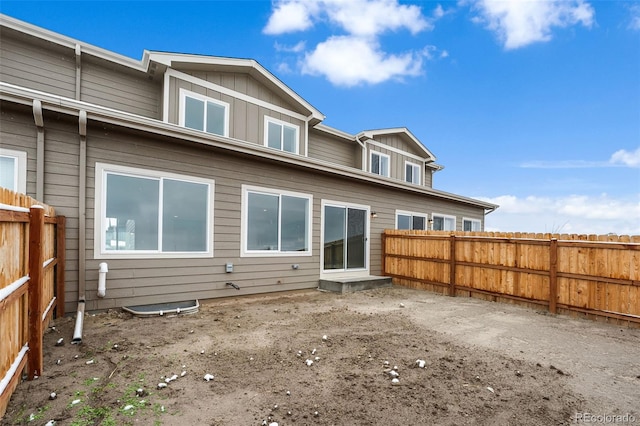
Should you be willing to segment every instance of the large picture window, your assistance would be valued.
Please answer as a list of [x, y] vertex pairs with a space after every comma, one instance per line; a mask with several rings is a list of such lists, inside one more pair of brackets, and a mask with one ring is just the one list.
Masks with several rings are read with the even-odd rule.
[[247, 186], [243, 186], [243, 202], [242, 211], [243, 233], [243, 255], [249, 256], [270, 255], [311, 255], [311, 213], [312, 199], [311, 195]]
[[433, 220], [433, 230], [455, 231], [456, 227], [456, 217], [452, 216], [434, 213], [432, 216]]
[[376, 174], [387, 177], [391, 176], [390, 175], [390, 158], [388, 155], [380, 153], [381, 152], [371, 151], [370, 158], [370, 172]]
[[0, 186], [16, 192], [26, 193], [26, 159], [27, 157], [25, 152], [0, 148]]
[[299, 137], [299, 127], [295, 125], [277, 120], [271, 117], [265, 116], [265, 146], [276, 149], [296, 154], [298, 153]]
[[185, 90], [180, 90], [180, 125], [189, 128], [223, 136], [228, 136], [229, 108], [229, 104], [227, 103]]
[[403, 230], [427, 230], [427, 215], [425, 214], [416, 213], [401, 211], [396, 211], [396, 229]]
[[98, 163], [96, 167], [96, 215], [98, 213], [96, 231], [96, 255], [102, 256], [119, 255], [123, 257], [186, 256], [212, 256], [212, 223], [213, 181], [202, 179], [142, 170], [119, 166], [111, 166]]

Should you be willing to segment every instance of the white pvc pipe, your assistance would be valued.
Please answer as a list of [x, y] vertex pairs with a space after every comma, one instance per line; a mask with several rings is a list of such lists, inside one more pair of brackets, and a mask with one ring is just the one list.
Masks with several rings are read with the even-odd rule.
[[106, 275], [108, 271], [108, 266], [106, 262], [103, 262], [99, 264], [99, 270], [98, 291], [97, 296], [101, 298], [105, 297], [106, 291]]
[[78, 344], [82, 342], [83, 322], [84, 318], [85, 302], [86, 301], [82, 300], [78, 302], [78, 309], [77, 313], [75, 327], [72, 342], [72, 344]]

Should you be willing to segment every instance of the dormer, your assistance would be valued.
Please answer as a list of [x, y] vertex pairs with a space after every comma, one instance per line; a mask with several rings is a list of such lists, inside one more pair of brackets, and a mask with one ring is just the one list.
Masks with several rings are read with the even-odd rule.
[[403, 181], [410, 184], [432, 187], [432, 174], [444, 167], [435, 163], [436, 158], [408, 129], [404, 128], [396, 128], [369, 130], [358, 133], [355, 137], [356, 141], [361, 144], [363, 153], [362, 158], [362, 170], [384, 177]]
[[296, 155], [308, 156], [308, 128], [324, 120], [324, 115], [302, 98], [254, 60], [156, 52], [148, 52], [148, 57], [164, 75], [162, 120], [168, 123], [175, 124], [195, 131], [208, 133], [254, 144]]

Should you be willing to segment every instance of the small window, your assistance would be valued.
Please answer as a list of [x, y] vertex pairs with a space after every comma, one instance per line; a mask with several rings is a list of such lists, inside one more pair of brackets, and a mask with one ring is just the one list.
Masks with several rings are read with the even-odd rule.
[[265, 116], [265, 146], [279, 150], [296, 154], [298, 153], [299, 137], [299, 127], [295, 125], [271, 118]]
[[210, 133], [222, 136], [228, 136], [229, 104], [191, 92], [181, 89], [180, 94], [181, 107], [180, 124], [185, 127]]
[[243, 186], [242, 222], [243, 226], [243, 255], [249, 256], [270, 255], [311, 255], [311, 213], [312, 199], [311, 195], [247, 186]]
[[409, 162], [405, 162], [405, 181], [410, 183], [417, 184], [421, 184], [421, 166], [417, 164]]
[[96, 170], [96, 227], [96, 256], [143, 257], [204, 257], [213, 255], [212, 240], [212, 225], [213, 181], [209, 180], [118, 166], [112, 166], [96, 163]]
[[463, 218], [463, 231], [472, 232], [477, 232], [481, 231], [481, 221], [476, 219], [473, 219]]
[[403, 230], [426, 230], [427, 219], [427, 215], [418, 213], [396, 211], [396, 229]]
[[376, 174], [387, 177], [391, 176], [390, 175], [390, 159], [389, 155], [384, 154], [375, 151], [371, 151], [370, 158], [370, 172]]
[[26, 152], [12, 150], [0, 148], [0, 186], [11, 190], [15, 192], [26, 193], [26, 163], [27, 157]]
[[438, 214], [434, 213], [432, 216], [433, 220], [433, 230], [454, 231], [456, 228], [456, 217], [447, 215]]

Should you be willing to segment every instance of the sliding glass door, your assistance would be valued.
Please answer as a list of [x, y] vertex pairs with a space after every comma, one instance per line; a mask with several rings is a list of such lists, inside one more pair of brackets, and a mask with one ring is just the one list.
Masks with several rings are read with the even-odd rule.
[[323, 271], [347, 271], [367, 269], [368, 265], [367, 259], [368, 227], [367, 219], [368, 209], [359, 207], [331, 204], [325, 204], [323, 208]]

